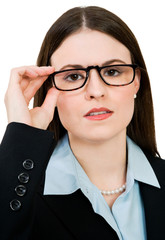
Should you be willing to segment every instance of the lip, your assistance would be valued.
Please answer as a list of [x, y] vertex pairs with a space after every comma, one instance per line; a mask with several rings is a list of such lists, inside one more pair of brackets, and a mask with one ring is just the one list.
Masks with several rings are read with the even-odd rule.
[[86, 119], [91, 120], [103, 120], [109, 118], [111, 115], [112, 117], [113, 111], [111, 111], [111, 110], [107, 108], [102, 107], [100, 108], [94, 108], [87, 112], [84, 116]]

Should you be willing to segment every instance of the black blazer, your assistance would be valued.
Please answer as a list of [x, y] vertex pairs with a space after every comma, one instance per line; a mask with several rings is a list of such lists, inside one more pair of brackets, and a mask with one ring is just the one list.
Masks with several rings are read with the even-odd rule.
[[[48, 239], [63, 240], [106, 239], [117, 240], [118, 237], [116, 233], [101, 216], [95, 213], [92, 208], [90, 203], [84, 195], [78, 189], [75, 193], [68, 195], [47, 195], [43, 196], [44, 176], [46, 167], [54, 147], [54, 137], [53, 133], [28, 126], [24, 124], [12, 123], [8, 126], [0, 147], [0, 240], [29, 240]], [[147, 157], [156, 175], [161, 186], [161, 189], [143, 183], [139, 183], [144, 206], [147, 232], [147, 240], [165, 240], [165, 162], [161, 159], [152, 157], [151, 155], [146, 154]]]

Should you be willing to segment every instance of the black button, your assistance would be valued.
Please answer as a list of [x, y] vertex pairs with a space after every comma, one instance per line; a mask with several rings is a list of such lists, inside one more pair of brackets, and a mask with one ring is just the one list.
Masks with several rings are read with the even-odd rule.
[[26, 192], [26, 187], [23, 185], [19, 185], [15, 188], [15, 192], [16, 192], [18, 196], [24, 196]]
[[14, 211], [18, 211], [21, 207], [21, 202], [19, 200], [15, 199], [11, 201], [10, 204], [10, 208]]
[[23, 173], [19, 174], [18, 178], [21, 183], [27, 183], [29, 180], [29, 174], [27, 173]]
[[34, 162], [30, 159], [26, 159], [23, 163], [23, 167], [27, 170], [29, 170], [33, 169], [34, 165]]

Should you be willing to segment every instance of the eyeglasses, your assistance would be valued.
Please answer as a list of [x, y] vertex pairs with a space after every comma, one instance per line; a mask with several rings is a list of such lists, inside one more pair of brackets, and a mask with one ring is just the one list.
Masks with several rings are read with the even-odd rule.
[[90, 70], [95, 69], [96, 69], [99, 75], [104, 82], [106, 84], [110, 86], [116, 86], [116, 87], [129, 85], [130, 84], [134, 81], [135, 75], [135, 71], [138, 66], [139, 65], [133, 64], [120, 64], [116, 65], [112, 65], [100, 67], [98, 66], [89, 66], [86, 68], [72, 69], [68, 69], [54, 72], [51, 76], [54, 84], [57, 89], [63, 91], [71, 91], [76, 90], [81, 88], [85, 85], [87, 81], [89, 76]]

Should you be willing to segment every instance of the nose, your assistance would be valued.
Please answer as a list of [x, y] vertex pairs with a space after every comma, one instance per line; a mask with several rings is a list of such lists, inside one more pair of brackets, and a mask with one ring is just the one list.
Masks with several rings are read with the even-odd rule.
[[90, 71], [86, 85], [85, 92], [85, 96], [87, 100], [103, 98], [104, 97], [106, 93], [106, 89], [107, 87], [101, 78], [99, 74], [96, 69], [91, 69]]

